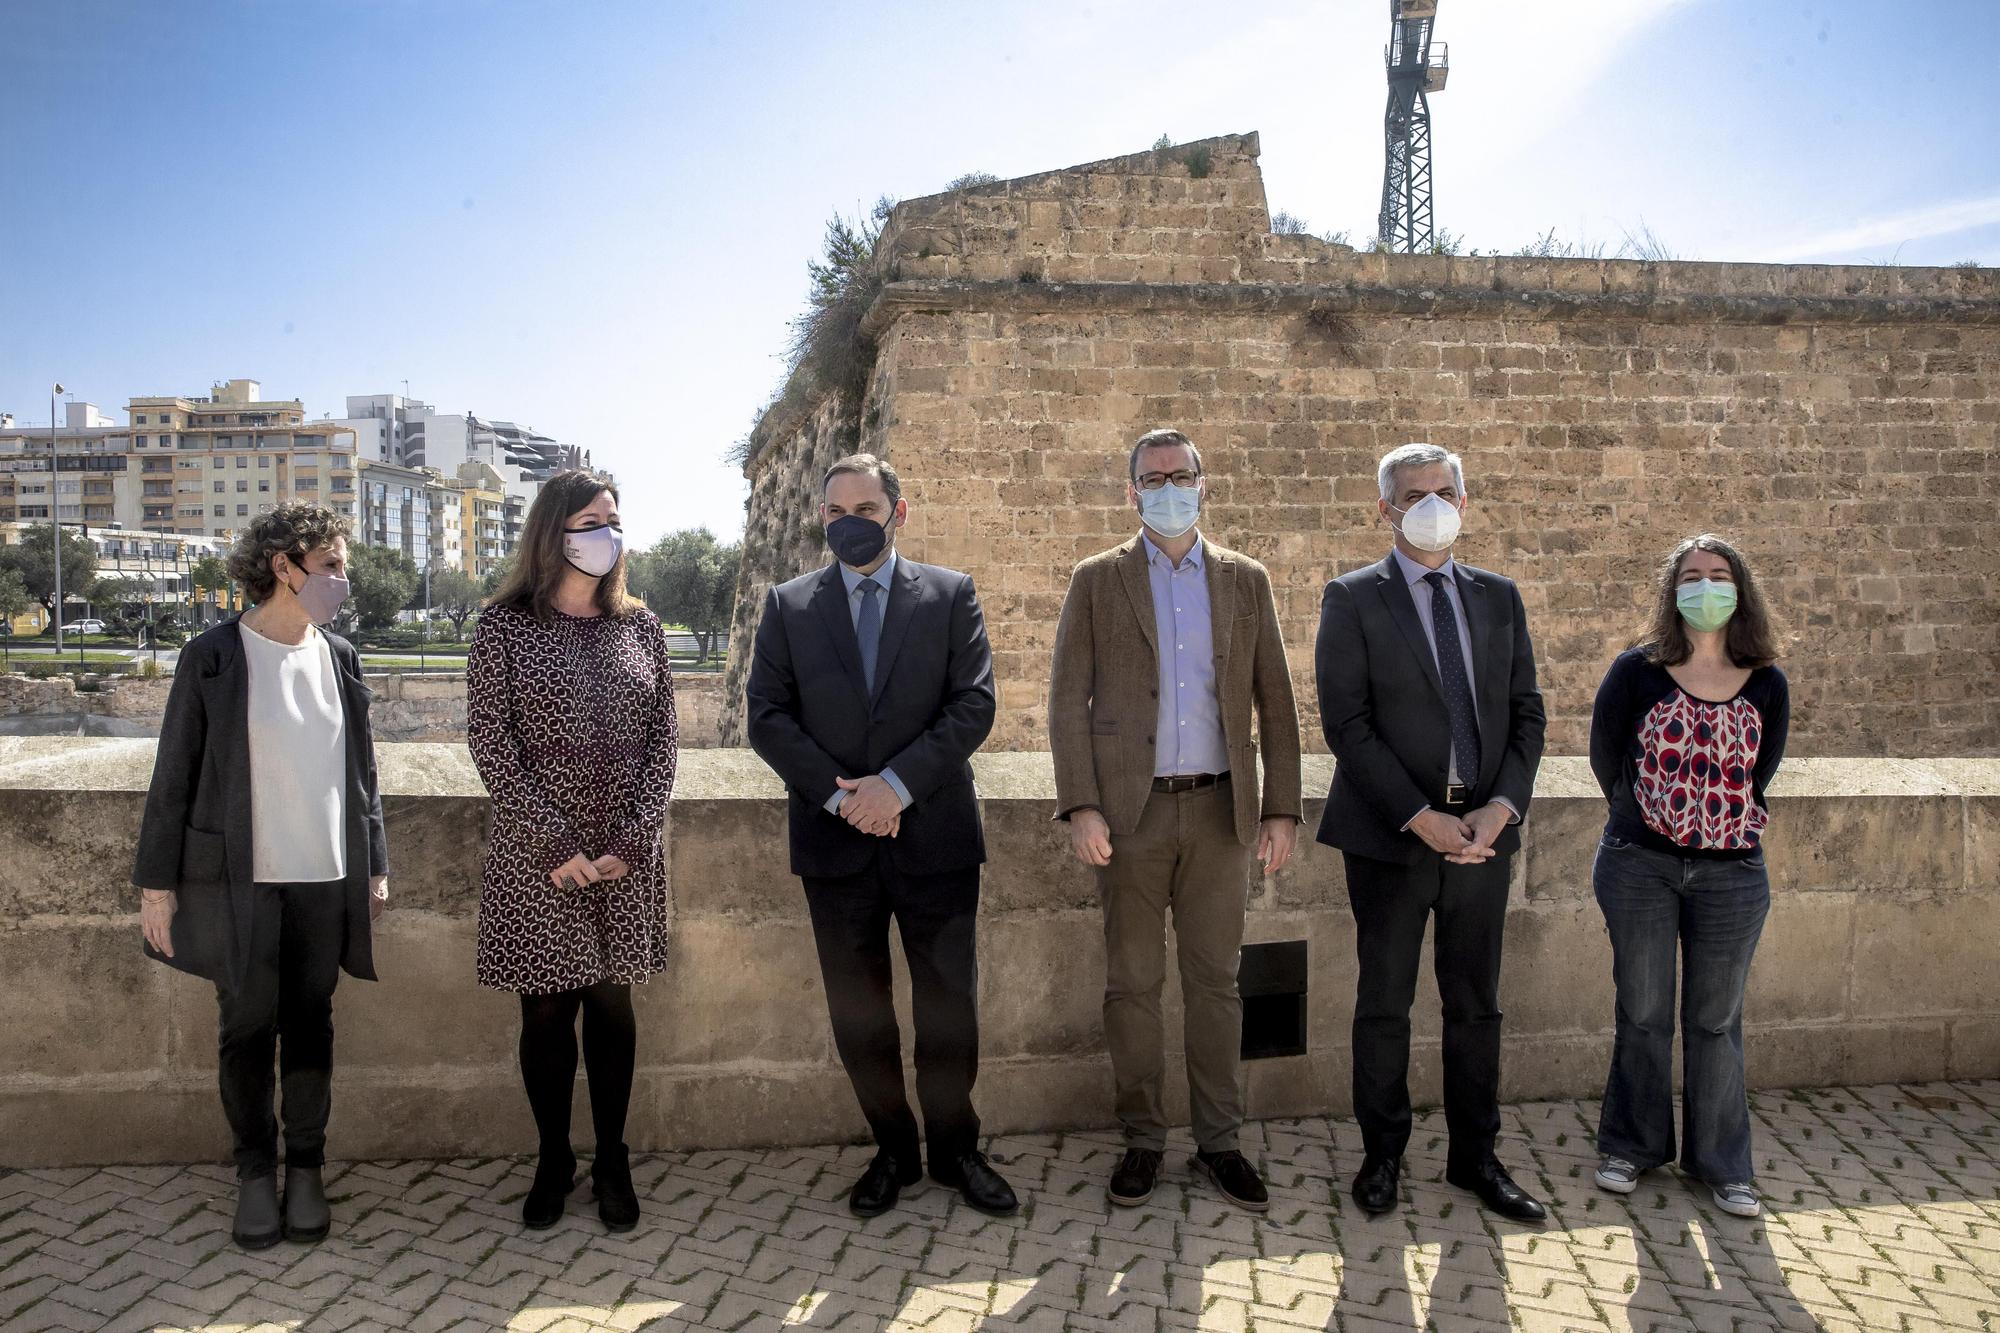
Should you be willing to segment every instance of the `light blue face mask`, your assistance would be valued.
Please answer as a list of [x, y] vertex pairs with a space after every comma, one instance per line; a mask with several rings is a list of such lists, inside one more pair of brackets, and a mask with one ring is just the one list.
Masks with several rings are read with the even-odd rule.
[[1737, 605], [1737, 589], [1733, 583], [1703, 579], [1696, 582], [1679, 584], [1675, 593], [1677, 608], [1688, 625], [1697, 631], [1710, 632], [1721, 629], [1732, 617]]
[[1139, 490], [1138, 495], [1140, 512], [1146, 525], [1162, 536], [1172, 538], [1182, 535], [1195, 525], [1199, 516], [1200, 500], [1200, 485], [1198, 481], [1194, 486], [1163, 485], [1154, 490]]

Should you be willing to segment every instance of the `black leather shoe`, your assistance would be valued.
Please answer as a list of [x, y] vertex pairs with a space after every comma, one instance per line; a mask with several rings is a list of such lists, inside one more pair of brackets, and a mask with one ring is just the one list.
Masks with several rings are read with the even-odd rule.
[[293, 1167], [287, 1166], [283, 1204], [283, 1229], [286, 1240], [311, 1244], [325, 1238], [330, 1229], [330, 1209], [324, 1190], [322, 1171], [320, 1167]]
[[563, 1217], [565, 1201], [575, 1185], [575, 1158], [573, 1153], [566, 1152], [558, 1157], [545, 1154], [540, 1158], [533, 1184], [523, 1203], [522, 1218], [525, 1225], [531, 1230], [543, 1230], [554, 1226]]
[[284, 1236], [275, 1172], [239, 1179], [239, 1197], [232, 1228], [232, 1237], [237, 1245], [246, 1250], [261, 1250], [276, 1245]]
[[1218, 1153], [1200, 1152], [1190, 1159], [1190, 1165], [1198, 1173], [1208, 1178], [1229, 1201], [1249, 1211], [1264, 1212], [1269, 1208], [1268, 1194], [1259, 1174], [1239, 1150], [1227, 1150]]
[[1543, 1222], [1547, 1215], [1543, 1205], [1514, 1182], [1496, 1158], [1489, 1158], [1474, 1168], [1448, 1168], [1446, 1175], [1447, 1183], [1476, 1194], [1487, 1208], [1509, 1219], [1524, 1222]]
[[1399, 1201], [1399, 1180], [1402, 1163], [1400, 1157], [1392, 1158], [1368, 1155], [1353, 1183], [1352, 1195], [1357, 1205], [1370, 1215], [1381, 1215], [1394, 1209]]
[[1155, 1191], [1163, 1155], [1162, 1151], [1135, 1147], [1127, 1149], [1110, 1179], [1108, 1193], [1111, 1204], [1123, 1207], [1138, 1206], [1148, 1200]]
[[902, 1189], [919, 1183], [923, 1176], [920, 1168], [902, 1166], [894, 1156], [886, 1152], [879, 1152], [849, 1194], [849, 1209], [860, 1217], [875, 1217], [896, 1206]]
[[609, 1148], [600, 1147], [592, 1163], [591, 1175], [601, 1221], [612, 1234], [634, 1230], [640, 1215], [640, 1208], [631, 1179], [627, 1146], [621, 1143]]
[[1012, 1188], [992, 1169], [984, 1155], [970, 1150], [949, 1163], [932, 1165], [932, 1178], [958, 1191], [969, 1205], [980, 1212], [997, 1217], [1012, 1216], [1019, 1208], [1018, 1200]]

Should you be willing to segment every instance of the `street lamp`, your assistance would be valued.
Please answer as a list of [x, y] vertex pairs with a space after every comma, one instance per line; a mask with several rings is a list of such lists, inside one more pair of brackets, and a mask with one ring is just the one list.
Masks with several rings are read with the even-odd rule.
[[59, 382], [53, 384], [50, 400], [50, 500], [53, 546], [55, 654], [59, 660], [63, 648], [62, 607], [63, 607], [61, 526], [59, 513], [60, 505], [58, 449], [56, 422], [56, 399], [66, 391]]

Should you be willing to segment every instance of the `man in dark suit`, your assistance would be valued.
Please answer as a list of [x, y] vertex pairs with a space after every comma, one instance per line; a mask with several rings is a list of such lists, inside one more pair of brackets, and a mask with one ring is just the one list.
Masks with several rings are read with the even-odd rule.
[[1544, 715], [1522, 600], [1511, 580], [1450, 559], [1466, 502], [1460, 459], [1434, 444], [1407, 444], [1387, 454], [1378, 467], [1379, 513], [1395, 537], [1387, 559], [1335, 579], [1325, 589], [1316, 648], [1316, 676], [1322, 723], [1337, 766], [1317, 840], [1342, 850], [1360, 960], [1352, 1054], [1353, 1098], [1366, 1152], [1352, 1194], [1371, 1215], [1393, 1209], [1412, 1120], [1407, 1078], [1410, 1019], [1427, 919], [1435, 914], [1435, 970], [1443, 1011], [1443, 1063], [1449, 1146], [1446, 1178], [1509, 1219], [1542, 1221], [1544, 1207], [1512, 1180], [1497, 1159], [1500, 1022], [1498, 983], [1510, 868], [1543, 747]]
[[908, 511], [894, 468], [870, 454], [835, 461], [822, 479], [820, 517], [837, 562], [771, 589], [757, 633], [747, 693], [749, 740], [788, 787], [791, 869], [803, 879], [837, 1046], [880, 1151], [849, 1195], [850, 1208], [862, 1217], [885, 1213], [924, 1173], [918, 1126], [905, 1095], [900, 1036], [892, 996], [888, 927], [898, 924], [911, 977], [917, 1080], [930, 1173], [983, 1212], [1005, 1216], [1018, 1209], [1017, 1197], [978, 1150], [979, 1123], [971, 1099], [978, 1057], [975, 924], [984, 847], [969, 758], [991, 730], [997, 702], [983, 617], [969, 575], [899, 557], [892, 542]]

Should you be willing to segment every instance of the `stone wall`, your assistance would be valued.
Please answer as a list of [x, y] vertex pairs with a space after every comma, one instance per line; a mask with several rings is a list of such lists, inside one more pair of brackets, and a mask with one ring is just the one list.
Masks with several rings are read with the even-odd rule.
[[[172, 678], [107, 677], [99, 690], [78, 692], [71, 678], [32, 679], [21, 675], [0, 675], [0, 717], [111, 717], [133, 724], [132, 731], [157, 736]], [[369, 674], [366, 679], [376, 696], [371, 708], [371, 723], [378, 743], [463, 741], [466, 733], [465, 675], [461, 673], [399, 673]], [[684, 672], [674, 677], [681, 744], [685, 748], [712, 748], [719, 744], [725, 697], [719, 672]]]
[[[2000, 760], [1805, 760], [1787, 764], [1774, 788], [1769, 853], [1775, 900], [1747, 997], [1749, 1075], [1760, 1087], [2000, 1076], [2000, 998], [1991, 985], [2000, 942]], [[152, 756], [150, 741], [0, 739], [0, 972], [10, 979], [10, 1019], [0, 1026], [0, 1166], [222, 1159], [227, 1146], [214, 1088], [215, 1005], [210, 987], [141, 958], [126, 873]], [[802, 893], [786, 867], [785, 804], [777, 782], [750, 753], [714, 749], [685, 756], [668, 829], [678, 925], [668, 972], [639, 990], [640, 1050], [630, 1140], [640, 1150], [822, 1142], [859, 1137], [862, 1126], [833, 1052]], [[448, 1156], [531, 1151], [534, 1137], [515, 1067], [516, 1003], [472, 982], [475, 896], [486, 805], [462, 746], [386, 744], [380, 752], [396, 894], [377, 941], [381, 983], [343, 982], [336, 1001], [337, 1075], [332, 1150], [340, 1156]], [[982, 1114], [991, 1131], [1111, 1125], [1111, 1082], [1101, 1043], [1102, 958], [1095, 886], [1051, 821], [1052, 775], [1046, 754], [986, 753], [975, 760], [991, 857], [981, 898]], [[1504, 975], [1507, 1099], [1596, 1095], [1611, 1043], [1610, 955], [1587, 875], [1603, 807], [1580, 759], [1545, 764], [1511, 893]], [[1355, 965], [1338, 855], [1309, 842], [1283, 874], [1254, 884], [1247, 938], [1308, 944], [1307, 1053], [1245, 1063], [1249, 1114], [1256, 1118], [1348, 1109], [1348, 1039]], [[1427, 985], [1415, 1016], [1413, 1090], [1426, 1103], [1439, 1096], [1438, 1012]], [[1326, 790], [1330, 760], [1307, 759], [1306, 791]], [[1175, 1116], [1186, 1117], [1180, 1060], [1168, 1061]], [[1178, 995], [1169, 981], [1166, 1031], [1179, 1032]]]
[[[1719, 530], [1747, 550], [1778, 616], [1794, 691], [1794, 753], [1876, 755], [2000, 754], [2000, 376], [2000, 276], [1995, 271], [1382, 255], [1271, 233], [1252, 134], [1137, 155], [900, 204], [877, 252], [887, 284], [866, 325], [881, 348], [866, 410], [913, 503], [904, 552], [974, 573], [988, 618], [1003, 705], [990, 747], [1043, 746], [1048, 658], [1071, 565], [1137, 530], [1122, 493], [1126, 450], [1145, 428], [1180, 425], [1200, 444], [1212, 481], [1204, 532], [1269, 564], [1274, 575], [1309, 748], [1322, 749], [1312, 685], [1311, 645], [1323, 583], [1386, 553], [1372, 470], [1381, 453], [1407, 440], [1434, 440], [1465, 457], [1472, 505], [1457, 555], [1519, 579], [1539, 649], [1553, 751], [1581, 751], [1597, 679], [1643, 621], [1654, 565], [1681, 536]], [[812, 494], [766, 482], [775, 455], [750, 460], [752, 535], [796, 521]], [[741, 603], [731, 651], [746, 659], [760, 603]], [[791, 573], [827, 558], [803, 542], [782, 563]], [[730, 699], [739, 703], [743, 661], [732, 660]]]

